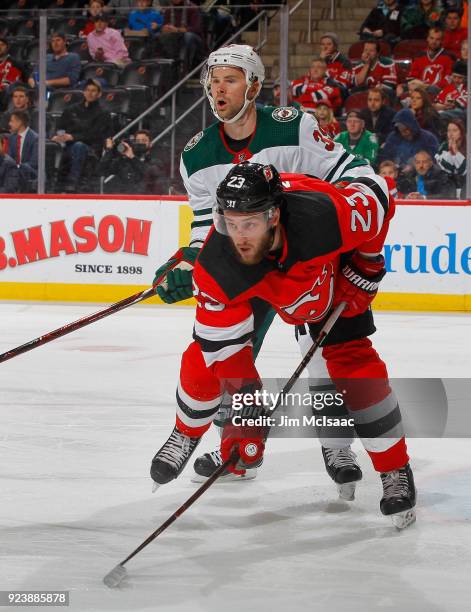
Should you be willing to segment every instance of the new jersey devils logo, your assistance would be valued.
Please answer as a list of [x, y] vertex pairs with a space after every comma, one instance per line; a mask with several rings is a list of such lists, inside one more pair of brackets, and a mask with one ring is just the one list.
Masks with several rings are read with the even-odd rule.
[[281, 307], [281, 310], [286, 313], [287, 317], [298, 321], [311, 322], [315, 322], [323, 319], [326, 315], [331, 305], [333, 294], [333, 288], [334, 272], [332, 263], [324, 265], [321, 273], [315, 280], [311, 288], [307, 291], [303, 293], [293, 302], [290, 305]]

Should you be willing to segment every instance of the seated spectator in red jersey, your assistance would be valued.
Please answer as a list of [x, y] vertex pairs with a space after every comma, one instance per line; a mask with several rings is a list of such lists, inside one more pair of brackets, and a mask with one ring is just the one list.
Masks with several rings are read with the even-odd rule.
[[372, 9], [362, 24], [359, 32], [361, 40], [385, 40], [392, 44], [398, 42], [400, 38], [401, 21], [402, 13], [402, 8], [397, 0], [383, 0], [378, 6]]
[[319, 101], [324, 100], [329, 100], [335, 112], [341, 109], [342, 103], [341, 91], [334, 81], [327, 76], [327, 67], [324, 59], [319, 58], [313, 60], [308, 75], [300, 79], [293, 81], [292, 85], [293, 99], [305, 108], [314, 108]]
[[332, 139], [341, 132], [339, 121], [335, 119], [332, 106], [329, 100], [325, 100], [318, 102], [314, 109], [308, 109], [316, 118], [321, 129], [328, 137]]
[[441, 85], [441, 92], [436, 96], [434, 106], [437, 111], [452, 111], [456, 118], [461, 118], [462, 114], [467, 109], [467, 99], [468, 95], [467, 84], [467, 64], [461, 60], [458, 60], [453, 67], [451, 76], [444, 79]]
[[103, 13], [104, 9], [104, 4], [103, 0], [93, 0], [89, 3], [88, 14], [88, 18], [84, 27], [79, 33], [79, 37], [85, 37], [89, 34], [95, 30], [95, 23], [94, 19], [98, 14]]
[[9, 43], [6, 38], [0, 36], [0, 109], [4, 110], [8, 102], [8, 97], [9, 89], [13, 83], [23, 78], [21, 67], [14, 61], [9, 54]]
[[366, 130], [375, 134], [379, 144], [381, 146], [393, 128], [392, 122], [396, 112], [389, 106], [389, 99], [385, 92], [379, 87], [368, 89], [367, 108], [363, 109], [362, 113], [365, 123]]
[[339, 43], [337, 35], [331, 32], [328, 32], [320, 38], [320, 58], [325, 60], [327, 67], [327, 76], [338, 84], [342, 89], [342, 94], [347, 94], [353, 82], [352, 67], [350, 60], [344, 55], [339, 52], [338, 47]]
[[429, 95], [424, 87], [417, 87], [410, 95], [410, 108], [414, 114], [420, 127], [435, 134], [440, 141], [443, 134], [443, 128], [440, 116], [433, 106], [432, 102]]
[[462, 41], [467, 38], [467, 29], [460, 26], [461, 17], [460, 12], [456, 9], [449, 9], [446, 13], [444, 22], [445, 26], [443, 44], [444, 48], [458, 58], [460, 54], [460, 46]]
[[385, 89], [387, 93], [394, 95], [397, 83], [397, 74], [395, 64], [393, 60], [379, 55], [379, 43], [376, 41], [366, 41], [364, 45], [360, 63], [354, 67], [353, 72], [354, 85], [356, 90], [362, 90], [379, 86]]
[[[427, 49], [416, 56], [413, 60], [410, 72], [407, 78], [408, 82], [415, 81], [415, 85], [430, 86], [436, 86], [445, 76], [450, 75], [454, 61], [453, 57], [443, 48], [443, 41], [444, 33], [440, 28], [434, 27], [429, 30], [427, 38]], [[396, 92], [399, 97], [404, 93], [406, 86], [402, 84], [398, 84]]]

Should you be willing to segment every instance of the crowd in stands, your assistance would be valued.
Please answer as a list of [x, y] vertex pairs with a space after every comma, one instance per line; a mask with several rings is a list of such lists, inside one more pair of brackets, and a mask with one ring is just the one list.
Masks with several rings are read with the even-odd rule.
[[[33, 192], [37, 189], [37, 152], [39, 77], [39, 15], [35, 9], [48, 9], [48, 49], [45, 84], [48, 97], [46, 164], [51, 179], [47, 187], [49, 191], [96, 191], [100, 175], [107, 190], [154, 193], [157, 187], [156, 168], [143, 174], [140, 161], [150, 157], [153, 135], [145, 129], [130, 135], [121, 143], [108, 140], [198, 64], [214, 48], [220, 45], [243, 24], [248, 22], [266, 1], [236, 2], [226, 0], [161, 0], [3, 0], [0, 9], [0, 137], [3, 169], [0, 175], [1, 191]], [[28, 146], [13, 146], [10, 141], [15, 112], [22, 112]], [[15, 180], [6, 182], [1, 178], [16, 162]], [[26, 162], [26, 153], [34, 136], [36, 156]], [[232, 4], [244, 5], [243, 9], [233, 9]], [[147, 151], [142, 154], [143, 144], [148, 140]], [[97, 180], [92, 188], [91, 172]], [[123, 164], [126, 169], [118, 173], [117, 168]], [[63, 9], [76, 9], [67, 14]], [[116, 151], [124, 147], [123, 155]], [[60, 157], [60, 168], [55, 162]]]
[[368, 160], [378, 171], [394, 178], [399, 196], [411, 198], [453, 198], [465, 196], [466, 154], [466, 112], [468, 101], [467, 68], [468, 53], [467, 24], [468, 1], [464, 0], [379, 0], [361, 24], [358, 43], [351, 45], [347, 57], [339, 52], [339, 41], [336, 33], [328, 32], [321, 37], [318, 52], [307, 75], [297, 77], [290, 84], [289, 100], [315, 115], [327, 135], [339, 142], [349, 151]]
[[[0, 169], [0, 191], [32, 192], [37, 188], [38, 113], [37, 16], [24, 14], [24, 9], [49, 8], [46, 84], [48, 98], [46, 163], [53, 178], [48, 190], [77, 192], [90, 190], [90, 175], [101, 180], [100, 190], [110, 193], [154, 193], [167, 188], [162, 186], [162, 167], [152, 148], [152, 125], [145, 124], [123, 139], [111, 139], [117, 132], [225, 40], [237, 27], [251, 19], [266, 1], [234, 2], [227, 0], [88, 0], [36, 2], [25, 0], [4, 3], [8, 12], [0, 16]], [[307, 75], [296, 75], [287, 83], [289, 103], [315, 115], [326, 135], [342, 144], [347, 150], [366, 159], [380, 172], [395, 178], [399, 195], [406, 197], [465, 197], [466, 167], [466, 111], [468, 100], [467, 69], [468, 54], [467, 23], [468, 0], [372, 0], [372, 9], [359, 28], [359, 39], [345, 55], [339, 51], [341, 42], [335, 32], [324, 33]], [[269, 103], [280, 104], [280, 82], [273, 82]], [[65, 8], [80, 9], [69, 18], [53, 11]], [[233, 10], [231, 4], [246, 4], [246, 9]]]

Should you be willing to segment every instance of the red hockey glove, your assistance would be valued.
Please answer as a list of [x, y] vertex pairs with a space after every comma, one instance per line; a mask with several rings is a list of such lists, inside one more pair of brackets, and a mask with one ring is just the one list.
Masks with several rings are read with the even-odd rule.
[[224, 427], [221, 440], [221, 455], [224, 462], [230, 458], [235, 448], [239, 451], [239, 460], [236, 465], [231, 464], [228, 469], [235, 474], [244, 474], [247, 467], [257, 462], [262, 458], [264, 450], [264, 430], [262, 427], [248, 426], [237, 426], [229, 422]]
[[346, 302], [347, 305], [341, 316], [349, 318], [356, 316], [365, 312], [377, 294], [379, 283], [386, 273], [384, 266], [384, 258], [380, 255], [373, 259], [367, 259], [355, 251], [348, 263], [339, 271], [336, 278], [333, 305], [335, 307], [342, 302]]

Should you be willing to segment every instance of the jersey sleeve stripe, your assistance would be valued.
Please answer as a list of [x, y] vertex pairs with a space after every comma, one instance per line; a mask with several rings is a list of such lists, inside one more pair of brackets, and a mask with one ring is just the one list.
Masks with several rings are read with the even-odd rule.
[[247, 318], [240, 322], [230, 326], [224, 327], [216, 327], [206, 325], [197, 320], [195, 321], [194, 332], [199, 338], [213, 342], [217, 342], [238, 341], [240, 337], [244, 337], [248, 334], [251, 334], [254, 330], [254, 317], [252, 313]]
[[204, 209], [194, 210], [193, 211], [194, 216], [203, 216], [212, 215], [212, 208], [202, 208]]
[[[196, 414], [204, 416], [208, 416], [215, 413], [214, 412], [220, 405], [222, 395], [213, 399], [204, 401], [195, 399], [186, 393], [179, 380], [176, 393], [177, 403], [184, 411], [188, 411], [189, 416], [195, 417]], [[189, 414], [194, 411], [195, 415]]]
[[217, 362], [223, 362], [231, 357], [236, 354], [244, 348], [253, 345], [250, 339], [243, 344], [239, 344], [231, 346], [227, 346], [218, 351], [214, 352], [206, 352], [202, 349], [204, 359], [207, 367], [211, 366]]
[[210, 219], [198, 221], [194, 221], [191, 223], [191, 227], [192, 229], [198, 227], [208, 227], [212, 225], [213, 224], [213, 220], [212, 218]]
[[346, 152], [341, 155], [338, 161], [335, 165], [323, 179], [327, 182], [332, 182], [334, 176], [336, 176], [340, 171], [340, 176], [343, 169], [343, 167], [350, 161], [354, 159], [352, 155]]

